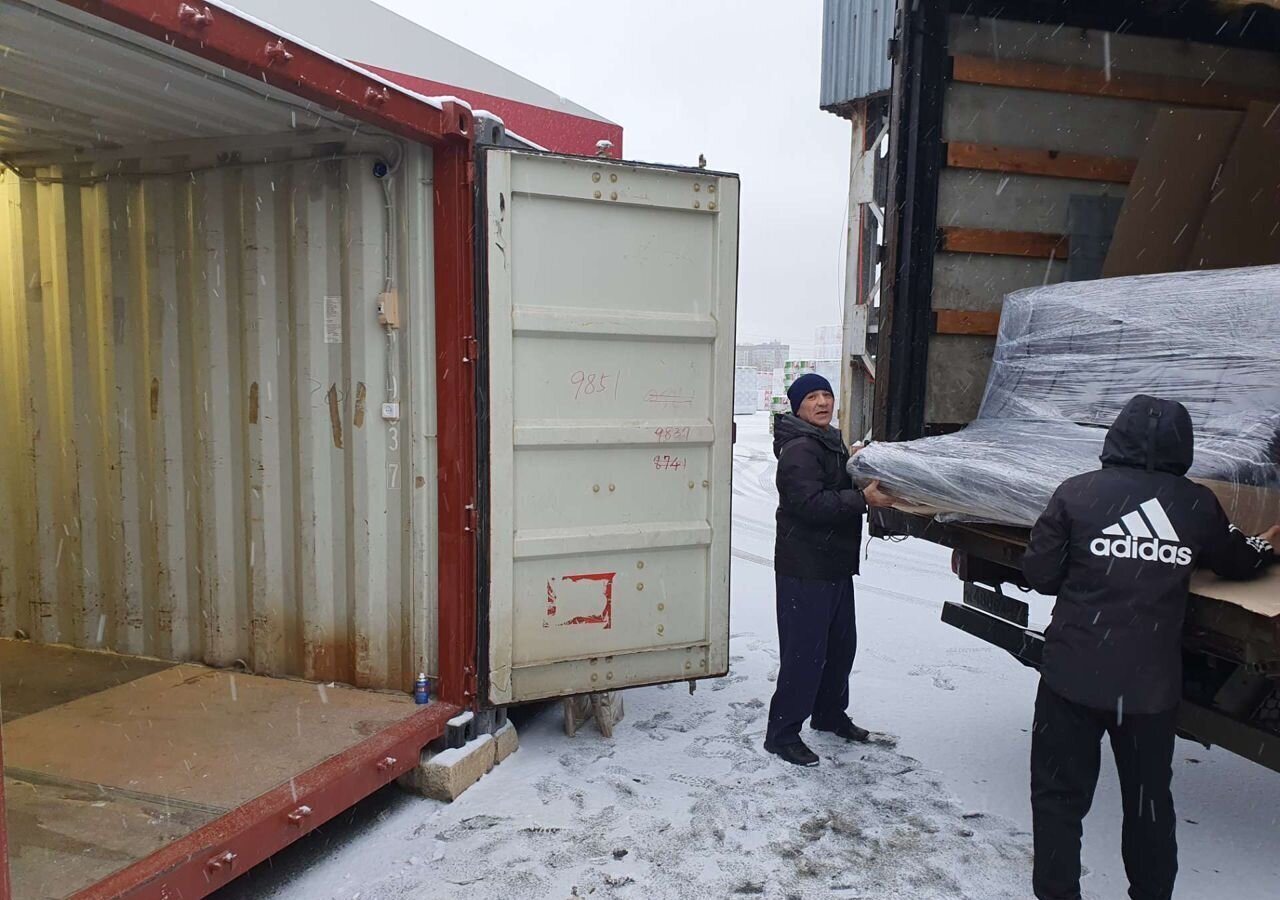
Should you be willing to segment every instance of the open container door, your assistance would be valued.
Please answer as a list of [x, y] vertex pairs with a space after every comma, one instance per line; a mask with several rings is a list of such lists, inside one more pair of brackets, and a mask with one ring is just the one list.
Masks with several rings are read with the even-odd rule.
[[479, 272], [481, 453], [480, 529], [483, 590], [487, 590], [488, 701], [498, 704], [726, 674], [728, 666], [731, 467], [739, 180], [732, 175], [486, 148], [480, 158], [480, 217], [486, 229]]

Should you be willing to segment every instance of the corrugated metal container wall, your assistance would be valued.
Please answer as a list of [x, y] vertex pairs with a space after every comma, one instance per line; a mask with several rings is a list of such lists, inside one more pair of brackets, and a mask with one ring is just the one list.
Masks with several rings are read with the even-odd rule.
[[820, 108], [837, 112], [848, 103], [889, 92], [892, 81], [892, 66], [888, 56], [889, 43], [895, 31], [896, 0], [824, 0], [824, 14]]
[[[42, 641], [224, 666], [242, 661], [251, 671], [390, 688], [408, 687], [419, 668], [434, 669], [436, 482], [430, 152], [414, 146], [385, 183], [373, 175], [374, 156], [352, 151], [304, 161], [280, 153], [256, 164], [237, 163], [225, 145], [177, 162], [151, 159], [113, 165], [110, 179], [70, 169], [39, 169], [39, 179], [0, 175], [0, 511], [0, 631]], [[391, 333], [377, 322], [376, 301], [389, 280], [400, 293], [404, 328]], [[382, 402], [400, 401], [401, 421], [383, 420]]]

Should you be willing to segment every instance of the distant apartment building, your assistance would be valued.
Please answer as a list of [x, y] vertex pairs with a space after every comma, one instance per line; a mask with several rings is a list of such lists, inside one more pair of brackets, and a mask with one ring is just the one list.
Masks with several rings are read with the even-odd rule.
[[779, 369], [783, 367], [789, 356], [790, 346], [776, 341], [758, 344], [740, 344], [736, 346], [735, 361], [735, 366], [755, 368], [760, 371], [772, 373], [774, 369]]

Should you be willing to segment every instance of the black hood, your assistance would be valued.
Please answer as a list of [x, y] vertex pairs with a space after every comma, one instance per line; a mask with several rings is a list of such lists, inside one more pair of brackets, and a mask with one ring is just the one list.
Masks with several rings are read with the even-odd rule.
[[1128, 402], [1108, 431], [1101, 459], [1104, 466], [1137, 468], [1182, 476], [1190, 469], [1194, 454], [1194, 432], [1190, 415], [1182, 403], [1138, 394]]
[[816, 438], [834, 452], [842, 454], [847, 453], [840, 431], [832, 426], [822, 429], [808, 423], [793, 414], [780, 414], [774, 417], [774, 451], [775, 457], [779, 456], [782, 447], [793, 439], [806, 436]]

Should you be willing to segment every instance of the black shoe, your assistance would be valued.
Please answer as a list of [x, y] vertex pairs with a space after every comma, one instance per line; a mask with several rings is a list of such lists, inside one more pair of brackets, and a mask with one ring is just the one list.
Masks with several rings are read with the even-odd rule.
[[865, 743], [870, 740], [870, 732], [858, 726], [851, 721], [847, 720], [832, 727], [825, 727], [811, 722], [811, 728], [816, 731], [831, 733], [849, 742]]
[[805, 767], [813, 767], [819, 765], [819, 757], [802, 742], [797, 742], [776, 746], [765, 743], [766, 751], [779, 757], [790, 764]]

